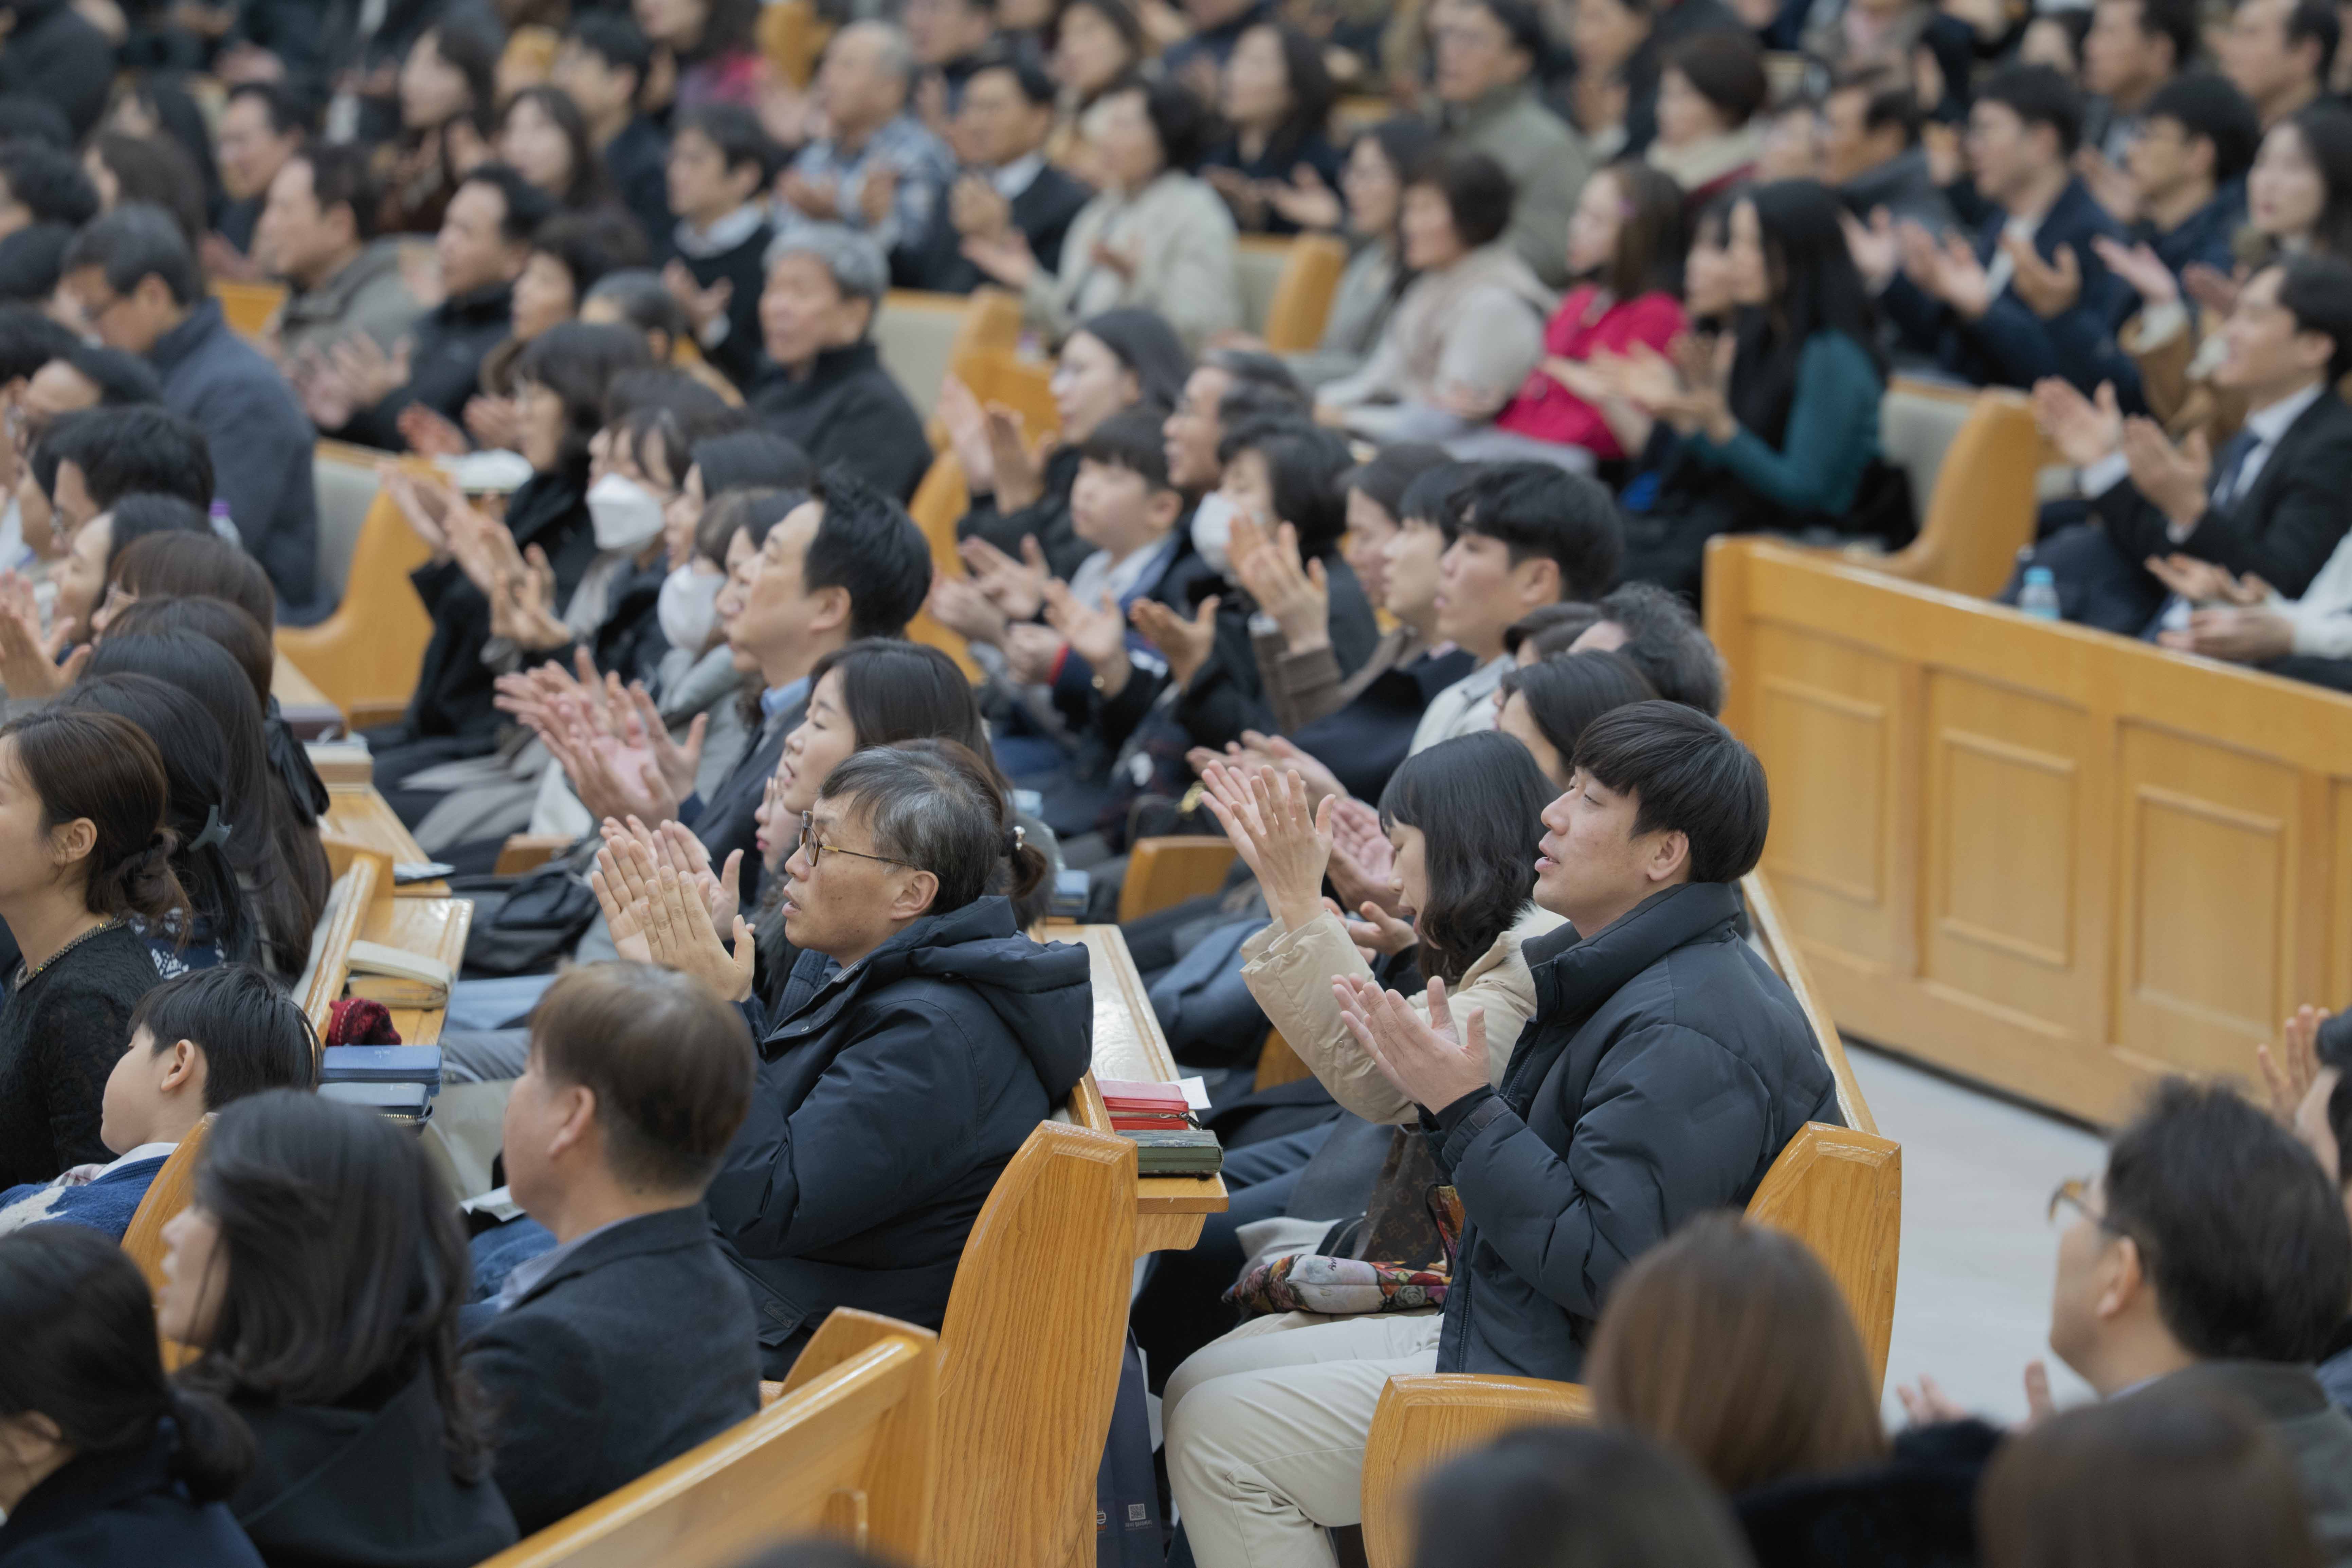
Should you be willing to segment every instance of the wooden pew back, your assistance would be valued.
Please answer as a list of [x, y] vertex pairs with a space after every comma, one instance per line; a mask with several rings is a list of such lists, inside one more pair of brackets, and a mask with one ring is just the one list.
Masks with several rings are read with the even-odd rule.
[[936, 1405], [940, 1359], [936, 1335], [910, 1325], [871, 1320], [886, 1328], [850, 1353], [813, 1367], [791, 1392], [742, 1423], [488, 1561], [485, 1568], [630, 1568], [658, 1563], [666, 1568], [728, 1568], [783, 1536], [824, 1533], [908, 1564], [928, 1563], [940, 1437]]
[[351, 944], [359, 938], [380, 891], [388, 891], [391, 875], [388, 862], [373, 851], [359, 849], [353, 854], [348, 868], [339, 874], [331, 890], [322, 930], [316, 941], [299, 993], [300, 1003], [316, 1036], [323, 1041], [331, 1024], [333, 1002], [341, 997], [348, 980]]
[[1732, 673], [1725, 721], [1759, 752], [1772, 785], [1773, 822], [1763, 862], [1795, 942], [1840, 1023], [1863, 1037], [2095, 1122], [2120, 1119], [2158, 1074], [2242, 1076], [2280, 1017], [2302, 1002], [2342, 1003], [2352, 984], [2352, 700], [2331, 692], [1904, 584], [1759, 539], [1725, 539], [1709, 552], [1706, 623]]
[[1901, 1146], [1875, 1134], [1814, 1122], [1806, 1124], [1783, 1149], [1746, 1208], [1747, 1218], [1793, 1237], [1805, 1244], [1829, 1270], [1853, 1314], [1875, 1386], [1882, 1386], [1891, 1338], [1900, 1250]]
[[210, 292], [222, 304], [224, 320], [231, 330], [250, 340], [258, 340], [287, 298], [287, 289], [281, 285], [216, 280], [210, 285]]
[[1124, 923], [1220, 889], [1236, 853], [1223, 837], [1194, 835], [1141, 837], [1131, 846], [1127, 874], [1120, 889], [1118, 919]]
[[1244, 274], [1251, 272], [1255, 258], [1274, 258], [1278, 264], [1257, 330], [1270, 351], [1279, 353], [1303, 353], [1318, 346], [1348, 256], [1345, 245], [1333, 236], [1304, 235], [1287, 239], [1244, 237], [1239, 243]]
[[1380, 1396], [1365, 1450], [1362, 1475], [1362, 1529], [1366, 1560], [1371, 1568], [1404, 1568], [1412, 1559], [1414, 1492], [1425, 1471], [1521, 1426], [1591, 1421], [1591, 1398], [1581, 1385], [1515, 1376], [1446, 1374], [1393, 1374]]
[[338, 608], [320, 624], [306, 627], [280, 626], [275, 634], [276, 646], [348, 715], [358, 706], [405, 706], [432, 633], [432, 622], [407, 580], [409, 574], [430, 560], [429, 550], [401, 516], [390, 496], [380, 492], [369, 508], [350, 558], [347, 589]]
[[177, 1145], [150, 1184], [123, 1235], [121, 1248], [142, 1270], [153, 1292], [160, 1292], [165, 1283], [162, 1267], [164, 1251], [162, 1229], [187, 1207], [193, 1198], [194, 1176], [208, 1136], [210, 1116], [205, 1117]]
[[[1933, 462], [1922, 461], [1928, 450], [1912, 452], [1913, 500], [1919, 512], [1919, 532], [1908, 546], [1888, 555], [1857, 547], [1853, 558], [1889, 574], [1959, 593], [1987, 597], [2000, 589], [2012, 572], [2018, 550], [2032, 541], [2037, 508], [2037, 484], [2046, 450], [2025, 395], [2010, 389], [1986, 389], [1969, 394], [1898, 380], [1890, 386], [1882, 407], [1883, 437], [1891, 460], [1902, 458], [1907, 448], [1933, 449]], [[1939, 433], [1953, 425], [1948, 440], [1937, 443]], [[1922, 485], [1921, 475], [1932, 472], [1933, 483]]]

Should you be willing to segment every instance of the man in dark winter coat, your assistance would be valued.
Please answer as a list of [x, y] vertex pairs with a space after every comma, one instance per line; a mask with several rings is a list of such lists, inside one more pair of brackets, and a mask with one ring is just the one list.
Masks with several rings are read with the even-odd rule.
[[798, 444], [819, 467], [844, 466], [879, 490], [903, 502], [911, 497], [932, 458], [920, 416], [882, 363], [869, 332], [890, 283], [884, 253], [872, 240], [836, 225], [811, 223], [781, 238], [771, 250], [759, 315], [769, 365], [751, 392], [751, 404], [768, 427]]
[[[1004, 808], [994, 784], [967, 752], [879, 746], [858, 753], [832, 773], [786, 870], [785, 936], [799, 954], [763, 1037], [752, 1110], [708, 1192], [709, 1216], [752, 1285], [764, 1375], [780, 1378], [834, 1307], [851, 1306], [935, 1328], [940, 1324], [966, 1238], [1003, 1168], [1089, 1068], [1093, 999], [1084, 948], [1034, 942], [1021, 933], [1007, 899], [982, 893], [1005, 856]], [[751, 996], [748, 953], [739, 952], [736, 991], [757, 1027], [767, 1018]], [[1014, 854], [1015, 881], [1042, 873], [1042, 857], [1026, 848]]]
[[1199, 1560], [1307, 1567], [1330, 1563], [1323, 1528], [1358, 1521], [1362, 1445], [1388, 1375], [1437, 1370], [1575, 1379], [1603, 1297], [1622, 1268], [1694, 1214], [1745, 1204], [1787, 1142], [1809, 1121], [1840, 1121], [1832, 1079], [1794, 997], [1740, 937], [1738, 881], [1759, 858], [1769, 813], [1761, 764], [1717, 721], [1681, 705], [1654, 700], [1617, 709], [1585, 730], [1568, 792], [1545, 811], [1535, 899], [1571, 925], [1525, 946], [1538, 1006], [1514, 1046], [1498, 1088], [1490, 1082], [1482, 1015], [1454, 1020], [1434, 984], [1426, 1024], [1395, 994], [1346, 984], [1340, 1000], [1359, 1045], [1396, 1088], [1418, 1105], [1438, 1168], [1458, 1196], [1465, 1220], [1443, 1316], [1384, 1315], [1212, 1344], [1176, 1371], [1162, 1397], [1171, 1486]]

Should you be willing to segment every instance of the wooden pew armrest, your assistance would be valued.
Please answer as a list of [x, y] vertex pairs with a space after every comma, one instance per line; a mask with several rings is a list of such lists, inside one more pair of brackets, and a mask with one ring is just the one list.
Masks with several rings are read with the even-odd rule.
[[557, 834], [514, 834], [506, 838], [495, 863], [494, 873], [501, 876], [524, 874], [536, 869], [575, 841], [571, 836]]
[[1593, 1419], [1591, 1396], [1584, 1386], [1517, 1376], [1433, 1373], [1392, 1375], [1380, 1396], [1364, 1452], [1361, 1489], [1365, 1554], [1370, 1568], [1404, 1568], [1412, 1557], [1412, 1497], [1420, 1478], [1428, 1468], [1511, 1430], [1530, 1426], [1586, 1423]]

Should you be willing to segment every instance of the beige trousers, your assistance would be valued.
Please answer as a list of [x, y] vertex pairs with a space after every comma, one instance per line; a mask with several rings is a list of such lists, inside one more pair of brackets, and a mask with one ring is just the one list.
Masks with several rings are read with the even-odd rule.
[[1202, 1349], [1175, 1370], [1165, 1386], [1161, 1415], [1172, 1493], [1199, 1568], [1336, 1568], [1325, 1528], [1360, 1522], [1362, 1455], [1377, 1402], [1391, 1374], [1433, 1372], [1443, 1316], [1433, 1312], [1328, 1320], [1302, 1313], [1255, 1321]]

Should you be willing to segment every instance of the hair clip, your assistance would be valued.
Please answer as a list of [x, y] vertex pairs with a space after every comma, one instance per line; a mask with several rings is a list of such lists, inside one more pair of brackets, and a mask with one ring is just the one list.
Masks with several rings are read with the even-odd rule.
[[208, 807], [207, 817], [203, 829], [188, 847], [191, 853], [208, 847], [225, 845], [230, 837], [230, 826], [222, 820], [219, 805], [215, 804]]

